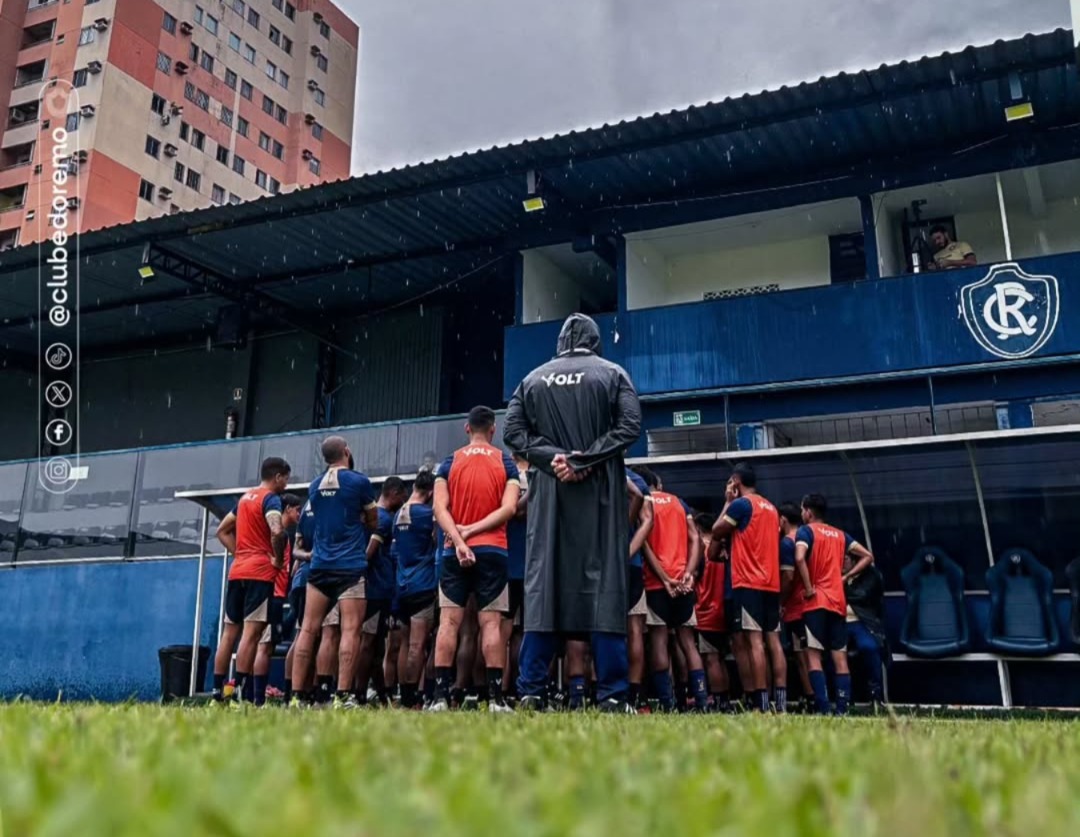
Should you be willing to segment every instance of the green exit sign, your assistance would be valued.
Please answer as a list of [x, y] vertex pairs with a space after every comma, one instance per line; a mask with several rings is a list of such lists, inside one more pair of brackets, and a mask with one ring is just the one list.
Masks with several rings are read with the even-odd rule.
[[699, 410], [693, 410], [689, 411], [675, 412], [673, 418], [673, 423], [675, 427], [680, 427], [697, 426], [701, 424], [701, 414]]

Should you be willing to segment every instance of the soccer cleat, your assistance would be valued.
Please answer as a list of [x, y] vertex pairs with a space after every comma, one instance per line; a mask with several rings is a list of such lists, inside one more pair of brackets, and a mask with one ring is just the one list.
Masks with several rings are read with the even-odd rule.
[[543, 711], [544, 707], [544, 700], [539, 696], [523, 696], [519, 701], [518, 706], [521, 711], [528, 712], [534, 711], [536, 712]]
[[598, 705], [598, 709], [601, 713], [610, 714], [636, 714], [632, 706], [625, 701], [621, 701], [613, 698], [609, 698]]
[[313, 703], [310, 701], [304, 700], [295, 695], [294, 695], [287, 705], [289, 709], [301, 709], [305, 710], [313, 708]]
[[514, 710], [509, 706], [502, 702], [495, 702], [493, 701], [488, 703], [488, 711], [493, 714], [500, 713], [507, 713], [514, 714]]
[[335, 695], [332, 701], [332, 709], [337, 710], [351, 710], [361, 708], [361, 705], [352, 694], [345, 698]]
[[446, 699], [438, 699], [425, 708], [425, 711], [430, 712], [444, 712], [449, 711], [449, 705]]
[[461, 703], [460, 709], [464, 711], [477, 711], [479, 708], [479, 699], [477, 695], [467, 694]]

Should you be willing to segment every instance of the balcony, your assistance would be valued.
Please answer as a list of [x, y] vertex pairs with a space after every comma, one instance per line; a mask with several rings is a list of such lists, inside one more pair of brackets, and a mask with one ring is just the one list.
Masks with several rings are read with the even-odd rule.
[[20, 88], [35, 84], [39, 84], [45, 80], [47, 64], [46, 60], [42, 59], [19, 66], [16, 71], [14, 86], [16, 88]]
[[4, 213], [22, 208], [25, 204], [27, 186], [23, 184], [2, 189], [0, 189], [0, 213]]
[[20, 45], [20, 50], [32, 48], [44, 44], [50, 43], [54, 35], [56, 22], [55, 19], [45, 21], [31, 25], [24, 28]]

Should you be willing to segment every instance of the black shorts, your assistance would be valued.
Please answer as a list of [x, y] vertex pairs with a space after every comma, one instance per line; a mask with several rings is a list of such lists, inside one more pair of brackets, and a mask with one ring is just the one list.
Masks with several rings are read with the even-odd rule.
[[472, 567], [462, 568], [455, 553], [447, 554], [443, 559], [439, 603], [441, 607], [452, 606], [465, 607], [470, 595], [475, 595], [478, 610], [495, 611], [506, 613], [509, 608], [509, 596], [507, 576], [507, 557], [505, 551], [479, 548], [474, 550], [476, 562]]
[[275, 648], [281, 641], [284, 612], [284, 608], [287, 598], [274, 596], [270, 599], [269, 610], [269, 622], [260, 641], [262, 643], [269, 643]]
[[698, 646], [699, 653], [703, 654], [710, 654], [715, 653], [726, 657], [728, 641], [727, 638], [727, 633], [719, 631], [703, 630], [699, 630], [698, 635], [699, 639]]
[[270, 601], [273, 597], [274, 581], [245, 580], [229, 580], [227, 584], [225, 607], [225, 618], [227, 623], [236, 624], [247, 622], [257, 622], [266, 623], [270, 621]]
[[798, 653], [806, 648], [805, 625], [801, 617], [797, 619], [784, 622], [784, 629], [788, 633], [792, 650]]
[[434, 615], [437, 591], [433, 590], [399, 597], [398, 617], [406, 623], [415, 618], [423, 618], [429, 621], [434, 621]]
[[628, 598], [627, 611], [628, 613], [633, 610], [640, 600], [644, 592], [644, 580], [642, 568], [634, 565], [630, 563], [628, 577]]
[[669, 596], [665, 590], [646, 590], [645, 595], [648, 609], [647, 624], [651, 626], [665, 625], [669, 628], [678, 628], [686, 626], [692, 626], [696, 624], [695, 612], [696, 594], [691, 593], [673, 598]]
[[392, 599], [367, 599], [362, 627], [362, 633], [379, 637], [385, 637], [388, 631], [389, 621], [391, 613]]
[[727, 632], [729, 636], [739, 632], [741, 629], [741, 612], [736, 606], [733, 598], [724, 598], [724, 620], [727, 628]]
[[357, 570], [311, 569], [308, 576], [308, 583], [329, 599], [331, 608], [341, 597], [352, 598], [365, 598], [364, 589], [365, 571]]
[[518, 624], [524, 624], [524, 579], [511, 579], [508, 583], [508, 590], [509, 606], [508, 617]]
[[306, 585], [302, 585], [289, 590], [289, 600], [290, 608], [295, 617], [295, 624], [298, 631], [302, 627], [303, 619], [306, 603]]
[[738, 618], [736, 631], [778, 632], [780, 627], [780, 598], [778, 593], [747, 588], [734, 588], [733, 593], [733, 609]]
[[803, 613], [802, 620], [804, 627], [804, 634], [807, 648], [822, 651], [840, 651], [846, 649], [848, 640], [845, 616], [825, 609], [815, 609]]

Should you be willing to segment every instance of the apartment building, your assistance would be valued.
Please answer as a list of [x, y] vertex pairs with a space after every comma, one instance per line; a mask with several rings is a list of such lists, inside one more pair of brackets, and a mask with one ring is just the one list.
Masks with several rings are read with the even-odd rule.
[[83, 231], [211, 205], [243, 201], [349, 176], [359, 29], [337, 6], [323, 0], [31, 0], [3, 0], [0, 17], [0, 251], [50, 236], [50, 210], [59, 193], [68, 207], [67, 229]]

